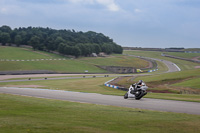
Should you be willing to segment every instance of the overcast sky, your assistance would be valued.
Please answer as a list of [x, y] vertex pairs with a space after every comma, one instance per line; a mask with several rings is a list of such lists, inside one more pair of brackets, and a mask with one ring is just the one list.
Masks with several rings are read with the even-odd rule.
[[200, 48], [200, 0], [0, 0], [0, 26], [7, 25], [13, 28], [33, 26], [31, 27], [48, 27], [56, 29], [73, 29], [76, 31], [94, 31], [110, 37], [118, 44], [123, 46], [138, 47], [158, 47], [162, 48], [173, 47], [181, 47], [190, 48], [195, 47]]

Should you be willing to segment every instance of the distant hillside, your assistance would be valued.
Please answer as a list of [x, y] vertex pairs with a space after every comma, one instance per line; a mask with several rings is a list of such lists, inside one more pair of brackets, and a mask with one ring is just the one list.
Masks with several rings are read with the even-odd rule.
[[46, 51], [58, 51], [58, 52], [63, 54], [77, 56], [75, 57], [82, 56], [87, 56], [91, 54], [92, 53], [97, 53], [104, 52], [108, 54], [114, 53], [121, 54], [123, 50], [121, 46], [113, 42], [113, 40], [101, 33], [97, 33], [92, 31], [84, 32], [81, 31], [77, 32], [73, 30], [67, 30], [63, 29], [61, 30], [57, 30], [49, 28], [44, 28], [40, 27], [16, 28], [12, 30], [9, 26], [5, 26], [0, 27], [0, 42], [2, 45], [9, 44], [15, 44], [19, 46], [22, 45], [29, 45], [33, 47], [36, 51], [36, 49]]
[[35, 51], [32, 49], [28, 48], [14, 47], [4, 46], [0, 46], [0, 73], [3, 72], [7, 72], [6, 74], [11, 72], [16, 73], [70, 73], [110, 73], [110, 72], [106, 70], [101, 68], [101, 66], [116, 66], [123, 67], [142, 68], [146, 68], [150, 65], [148, 61], [137, 58], [121, 55], [117, 54], [113, 54], [109, 56], [105, 57], [81, 57], [76, 59], [72, 58], [66, 58], [65, 56], [59, 55], [56, 54], [43, 51]]

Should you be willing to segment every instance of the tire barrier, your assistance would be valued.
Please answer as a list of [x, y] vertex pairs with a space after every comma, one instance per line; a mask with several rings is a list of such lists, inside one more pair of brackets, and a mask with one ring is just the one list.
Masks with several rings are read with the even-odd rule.
[[[113, 88], [120, 90], [126, 91], [129, 90], [123, 87], [113, 85], [109, 84], [110, 82], [116, 79], [115, 77], [114, 79], [112, 79], [104, 83], [105, 86]], [[117, 76], [117, 78], [118, 78], [118, 77]]]
[[148, 72], [154, 72], [158, 70], [159, 69], [155, 69], [151, 70], [148, 70]]
[[108, 84], [104, 84], [105, 86], [117, 89], [119, 89], [119, 86], [112, 85]]

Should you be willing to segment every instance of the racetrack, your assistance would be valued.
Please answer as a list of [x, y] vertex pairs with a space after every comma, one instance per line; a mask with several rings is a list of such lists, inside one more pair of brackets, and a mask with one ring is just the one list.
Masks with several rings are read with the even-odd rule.
[[167, 73], [172, 72], [181, 71], [181, 70], [175, 63], [165, 60], [154, 58], [147, 57], [143, 57], [135, 55], [126, 55], [128, 56], [132, 56], [138, 58], [143, 58], [151, 60], [159, 61], [164, 63], [168, 68], [168, 71], [164, 72]]
[[0, 87], [0, 93], [14, 94], [19, 95], [36, 97], [43, 98], [54, 99], [71, 101], [78, 102], [88, 103], [104, 105], [119, 106], [124, 107], [135, 108], [152, 110], [159, 111], [173, 112], [182, 113], [193, 114], [200, 115], [200, 103], [194, 102], [176, 101], [170, 100], [166, 100], [154, 99], [144, 98], [140, 100], [128, 99], [124, 99], [123, 96], [117, 96], [105, 95], [93, 93], [83, 93], [79, 92], [63, 91], [59, 90], [39, 89], [26, 88], [6, 87]]

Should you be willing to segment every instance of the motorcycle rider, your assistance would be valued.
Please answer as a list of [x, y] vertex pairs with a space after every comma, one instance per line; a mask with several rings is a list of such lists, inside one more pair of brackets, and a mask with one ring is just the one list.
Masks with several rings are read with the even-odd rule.
[[132, 85], [134, 89], [134, 92], [132, 93], [135, 93], [139, 87], [140, 89], [144, 84], [145, 83], [141, 80], [139, 80], [139, 82]]
[[141, 80], [140, 79], [138, 83], [135, 83], [131, 85], [130, 86], [128, 90], [129, 91], [125, 93], [124, 98], [124, 99], [131, 98], [136, 98], [134, 99], [139, 100], [148, 93], [146, 92], [148, 91], [146, 91], [148, 87], [147, 88], [146, 84]]

